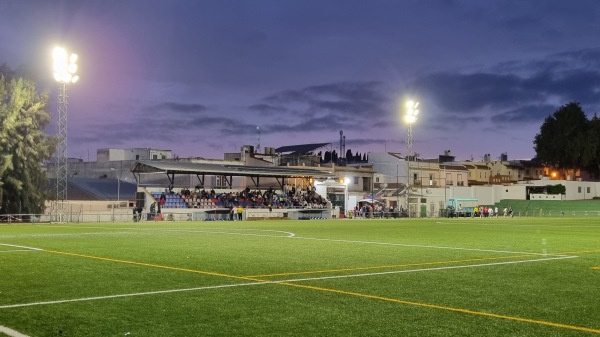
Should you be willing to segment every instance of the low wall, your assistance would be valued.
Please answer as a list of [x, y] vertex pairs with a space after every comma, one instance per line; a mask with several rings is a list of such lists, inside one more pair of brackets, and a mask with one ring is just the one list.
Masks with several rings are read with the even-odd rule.
[[[120, 208], [106, 209], [106, 202], [98, 208], [106, 210], [101, 211], [87, 211], [82, 209], [79, 204], [66, 206], [63, 212], [51, 211], [45, 214], [26, 214], [8, 216], [4, 219], [0, 218], [0, 223], [18, 223], [23, 221], [37, 223], [81, 223], [122, 222], [153, 221], [154, 217], [144, 210], [138, 220], [133, 213], [133, 208]], [[255, 208], [245, 208], [242, 214], [242, 220], [289, 219], [297, 220], [314, 218], [335, 219], [338, 210], [334, 209], [281, 209]], [[162, 221], [225, 221], [230, 220], [230, 208], [205, 209], [187, 208], [163, 208], [162, 213]], [[237, 220], [237, 209], [233, 216]]]

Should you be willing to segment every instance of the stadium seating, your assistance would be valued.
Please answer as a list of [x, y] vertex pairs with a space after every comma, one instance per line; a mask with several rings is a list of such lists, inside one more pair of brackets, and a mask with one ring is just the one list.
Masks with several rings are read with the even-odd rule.
[[[176, 194], [166, 194], [166, 201], [163, 207], [164, 208], [187, 208], [187, 204], [186, 202], [180, 195]], [[158, 203], [159, 199], [160, 201], [161, 193], [157, 192], [151, 192], [152, 196], [157, 200]]]

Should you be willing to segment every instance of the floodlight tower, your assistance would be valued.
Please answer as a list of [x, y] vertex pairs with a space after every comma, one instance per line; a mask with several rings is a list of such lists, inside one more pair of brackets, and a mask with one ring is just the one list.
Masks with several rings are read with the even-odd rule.
[[257, 133], [257, 144], [255, 153], [260, 153], [261, 148], [260, 141], [260, 127], [258, 126], [256, 127]]
[[406, 113], [404, 116], [404, 120], [408, 127], [407, 132], [406, 140], [407, 152], [406, 162], [407, 166], [407, 176], [406, 203], [407, 211], [410, 218], [409, 195], [411, 190], [410, 163], [414, 158], [413, 147], [413, 133], [412, 126], [417, 120], [419, 102], [411, 101], [406, 102]]
[[65, 49], [57, 47], [53, 50], [53, 57], [54, 63], [53, 67], [54, 73], [54, 79], [59, 83], [58, 102], [58, 139], [56, 159], [56, 203], [63, 202], [67, 199], [67, 182], [68, 178], [67, 171], [67, 98], [67, 85], [78, 81], [79, 76], [75, 75], [77, 68], [77, 60], [78, 56], [75, 54], [68, 55]]

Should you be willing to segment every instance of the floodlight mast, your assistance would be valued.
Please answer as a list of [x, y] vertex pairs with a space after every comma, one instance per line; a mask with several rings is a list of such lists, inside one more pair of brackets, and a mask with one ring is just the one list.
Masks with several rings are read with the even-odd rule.
[[75, 54], [68, 55], [65, 49], [57, 47], [53, 51], [53, 61], [54, 79], [59, 83], [58, 100], [58, 110], [57, 133], [58, 139], [56, 159], [56, 211], [60, 217], [56, 221], [64, 221], [63, 216], [62, 207], [67, 199], [67, 183], [68, 179], [67, 160], [67, 141], [68, 137], [67, 130], [67, 104], [68, 100], [67, 89], [67, 84], [76, 83], [79, 78], [76, 74], [77, 68], [77, 60], [78, 56]]
[[407, 129], [406, 144], [407, 148], [406, 165], [407, 169], [406, 198], [406, 208], [408, 216], [410, 217], [410, 195], [411, 187], [410, 166], [410, 162], [414, 159], [413, 146], [413, 132], [412, 125], [416, 122], [419, 111], [418, 109], [419, 103], [411, 100], [406, 103], [406, 113], [404, 116], [404, 120], [408, 127]]

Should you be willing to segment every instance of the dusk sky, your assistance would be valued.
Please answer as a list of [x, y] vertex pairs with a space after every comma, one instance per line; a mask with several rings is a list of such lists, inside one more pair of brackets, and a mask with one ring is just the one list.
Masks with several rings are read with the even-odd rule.
[[24, 66], [36, 74], [40, 88], [52, 90], [49, 108], [54, 121], [47, 132], [55, 134], [57, 85], [52, 78], [52, 49], [58, 44], [79, 55], [80, 82], [69, 87], [68, 156], [95, 160], [96, 149], [146, 147], [172, 150], [175, 155], [222, 159], [224, 152], [239, 152], [241, 145], [256, 145], [259, 126], [261, 148], [330, 141], [339, 153], [339, 130], [346, 134], [346, 148], [359, 153], [388, 151], [405, 153], [406, 126], [401, 121], [403, 101], [413, 99], [420, 101], [421, 112], [414, 128], [414, 151], [429, 159], [449, 150], [460, 160], [479, 160], [488, 152], [494, 160], [506, 151], [510, 159], [528, 159], [534, 157], [533, 140], [545, 118], [567, 102], [577, 101], [590, 118], [600, 110], [600, 1], [596, 0], [395, 0], [250, 0], [246, 1], [162, 0], [1, 0], [0, 5], [0, 62], [13, 68]]

